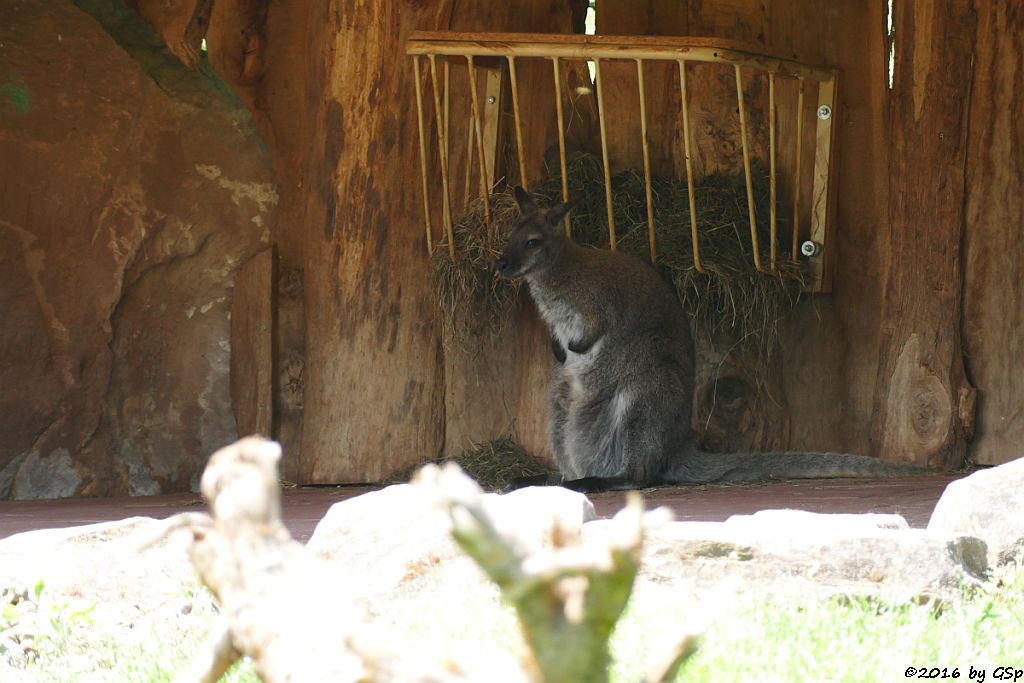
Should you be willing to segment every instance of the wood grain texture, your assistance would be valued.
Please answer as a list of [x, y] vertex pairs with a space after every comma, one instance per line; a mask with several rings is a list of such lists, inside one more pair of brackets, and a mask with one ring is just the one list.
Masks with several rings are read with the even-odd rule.
[[415, 111], [411, 72], [402, 48], [405, 35], [414, 27], [437, 27], [448, 21], [450, 6], [445, 3], [380, 3], [358, 0], [325, 3], [309, 14], [310, 52], [323, 56], [311, 62], [307, 80], [310, 121], [305, 163], [306, 211], [304, 237], [306, 336], [304, 415], [300, 474], [302, 482], [333, 483], [378, 480], [404, 465], [435, 457], [442, 448], [444, 424], [444, 386], [442, 350], [427, 273], [427, 252], [421, 218], [417, 130], [410, 113]]
[[891, 126], [893, 150], [890, 160], [889, 267], [883, 307], [881, 351], [876, 389], [873, 434], [875, 449], [883, 457], [942, 468], [958, 468], [963, 462], [973, 420], [973, 391], [964, 372], [960, 335], [964, 193], [968, 105], [976, 18], [969, 1], [897, 3], [895, 23], [898, 32]]
[[236, 279], [231, 311], [231, 358], [230, 379], [232, 403], [240, 436], [256, 435], [271, 436], [273, 429], [273, 371], [272, 340], [273, 320], [272, 293], [274, 255], [271, 247], [247, 260]]
[[964, 293], [964, 347], [970, 377], [980, 390], [975, 439], [970, 446], [969, 454], [975, 462], [994, 465], [1020, 457], [1024, 437], [1024, 365], [1020, 362], [1024, 346], [1024, 289], [1020, 272], [1024, 261], [1024, 155], [1024, 129], [1019, 119], [1024, 104], [1024, 10], [991, 0], [978, 0], [974, 3], [978, 16], [978, 38], [975, 49], [968, 142]]

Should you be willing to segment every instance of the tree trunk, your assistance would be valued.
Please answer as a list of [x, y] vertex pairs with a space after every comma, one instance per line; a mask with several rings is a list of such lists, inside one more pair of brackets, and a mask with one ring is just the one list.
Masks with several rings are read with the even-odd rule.
[[974, 394], [964, 372], [960, 335], [962, 286], [961, 246], [963, 238], [967, 118], [976, 18], [969, 1], [942, 2], [897, 3], [894, 20], [896, 59], [891, 126], [893, 150], [890, 159], [890, 263], [883, 310], [881, 355], [876, 386], [874, 440], [876, 453], [885, 458], [944, 468], [961, 466], [972, 430]]

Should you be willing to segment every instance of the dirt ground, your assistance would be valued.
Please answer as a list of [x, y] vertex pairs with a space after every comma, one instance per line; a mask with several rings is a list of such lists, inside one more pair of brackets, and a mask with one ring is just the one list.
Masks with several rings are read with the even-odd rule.
[[[786, 508], [825, 513], [895, 513], [903, 515], [911, 527], [924, 528], [938, 499], [949, 482], [966, 475], [960, 474], [937, 474], [882, 480], [841, 479], [780, 481], [760, 484], [662, 488], [643, 491], [648, 508], [663, 505], [671, 508], [679, 521], [722, 521], [734, 514], [751, 514], [759, 510]], [[172, 494], [148, 497], [93, 499], [67, 499], [32, 501], [0, 501], [0, 539], [23, 531], [94, 523], [136, 516], [163, 518], [182, 511], [201, 509], [203, 502], [198, 494]], [[375, 487], [306, 487], [285, 490], [283, 494], [283, 518], [293, 536], [301, 541], [307, 541], [317, 523], [333, 503], [370, 491]], [[614, 492], [590, 495], [599, 517], [609, 517], [623, 506], [624, 493]]]

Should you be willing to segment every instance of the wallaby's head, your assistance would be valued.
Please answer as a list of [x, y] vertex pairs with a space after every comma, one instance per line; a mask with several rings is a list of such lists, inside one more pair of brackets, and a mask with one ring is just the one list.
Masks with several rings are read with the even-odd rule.
[[512, 279], [542, 273], [556, 265], [562, 256], [569, 241], [561, 224], [563, 218], [577, 204], [576, 200], [546, 208], [538, 206], [522, 187], [516, 186], [513, 192], [520, 209], [521, 217], [508, 236], [508, 243], [497, 263], [497, 271], [500, 277]]

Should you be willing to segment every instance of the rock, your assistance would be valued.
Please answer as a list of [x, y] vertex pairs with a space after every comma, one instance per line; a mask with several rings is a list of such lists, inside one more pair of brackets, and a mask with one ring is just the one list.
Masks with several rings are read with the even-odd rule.
[[51, 596], [105, 605], [119, 604], [121, 609], [141, 613], [161, 608], [169, 602], [177, 602], [174, 609], [184, 609], [189, 601], [186, 595], [197, 580], [186, 555], [188, 534], [178, 533], [140, 550], [143, 543], [153, 538], [160, 526], [160, 521], [147, 517], [134, 517], [118, 521], [20, 533], [0, 540], [0, 587], [21, 591], [30, 590], [40, 579]]
[[80, 483], [80, 478], [72, 465], [72, 458], [66, 449], [58, 448], [46, 458], [42, 458], [35, 452], [29, 454], [20, 463], [16, 471], [12, 472], [13, 482], [11, 489], [11, 497], [17, 499], [61, 498], [73, 495]]
[[[447, 514], [433, 505], [416, 487], [404, 483], [335, 503], [316, 527], [306, 546], [307, 550], [319, 558], [335, 561], [339, 583], [369, 601], [388, 595], [402, 594], [408, 596], [437, 589], [442, 584], [453, 587], [451, 600], [472, 602], [470, 584], [490, 594], [493, 589], [476, 565], [460, 551], [450, 536], [451, 524]], [[579, 529], [594, 516], [593, 506], [584, 495], [559, 487], [529, 487], [503, 495], [486, 493], [483, 506], [492, 516], [499, 531], [532, 548], [549, 544], [554, 519], [559, 517], [568, 527]]]
[[[0, 435], [0, 498], [143, 494], [193, 489], [208, 453], [236, 438], [228, 381], [230, 295], [235, 273], [247, 256], [266, 245], [277, 197], [268, 156], [249, 113], [208, 70], [190, 73], [167, 50], [140, 18], [120, 3], [52, 3], [35, 0], [0, 2], [0, 112], [0, 185], [5, 189], [0, 208], [0, 356]], [[107, 16], [89, 16], [83, 7]]]
[[[959, 582], [979, 579], [987, 568], [984, 542], [972, 537], [910, 530], [899, 515], [866, 515], [820, 514], [789, 510], [769, 510], [750, 515], [737, 515], [724, 522], [674, 522], [652, 532], [647, 539], [639, 581], [661, 584], [689, 585], [704, 591], [724, 577], [732, 574], [744, 580], [746, 590], [760, 596], [798, 595], [822, 597], [835, 594], [869, 595], [899, 602], [923, 596], [954, 597]], [[606, 521], [596, 521], [584, 526], [584, 535], [606, 533]]]
[[1007, 463], [977, 472], [949, 483], [935, 507], [927, 528], [928, 532], [971, 535], [984, 539], [988, 545], [988, 562], [993, 566], [1010, 563], [1024, 551], [1024, 457]]

